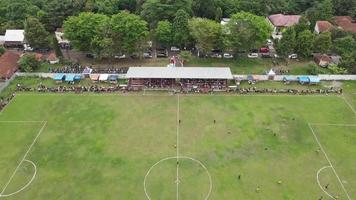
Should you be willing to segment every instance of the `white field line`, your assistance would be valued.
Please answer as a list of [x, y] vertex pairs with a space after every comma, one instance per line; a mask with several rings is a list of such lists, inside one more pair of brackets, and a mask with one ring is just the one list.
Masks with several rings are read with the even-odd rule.
[[312, 127], [310, 123], [308, 123], [308, 125], [315, 139], [324, 155], [333, 171], [339, 182], [342, 188], [348, 199], [349, 200], [351, 200], [351, 198], [348, 193], [344, 186], [344, 185], [341, 180], [329, 158], [319, 140], [315, 133], [313, 128]]
[[47, 121], [42, 122], [44, 123], [43, 125], [36, 136], [26, 152], [22, 158], [22, 160], [21, 160], [11, 176], [9, 180], [5, 185], [3, 189], [0, 194], [0, 196], [4, 193], [6, 189], [14, 177], [16, 173], [20, 167], [22, 163], [23, 163], [31, 149], [34, 145], [39, 137], [43, 131], [47, 124]]
[[[149, 92], [145, 92], [145, 95], [143, 92], [139, 93], [128, 93], [130, 92], [124, 93], [88, 93], [90, 92], [77, 94], [75, 93], [53, 93], [47, 92], [49, 93], [18, 93], [15, 95], [24, 96], [38, 96], [42, 95], [61, 96], [92, 96], [96, 97], [105, 96], [121, 96], [125, 97], [140, 96], [147, 96], [160, 97], [173, 96], [172, 92], [168, 92], [165, 94], [150, 94]], [[232, 93], [228, 94], [224, 94], [210, 93], [208, 94], [180, 94], [181, 96], [196, 97], [212, 96], [221, 97], [275, 97], [327, 97], [336, 97], [340, 96], [336, 94], [335, 95], [329, 94], [331, 95], [313, 94], [304, 95], [284, 94], [234, 94]]]
[[[213, 185], [212, 181], [212, 177], [206, 166], [201, 162], [198, 160], [191, 157], [185, 156], [179, 156], [180, 160], [185, 159], [193, 161], [199, 164], [205, 171], [208, 177], [209, 181], [209, 190], [205, 197], [204, 196], [204, 200], [208, 200], [212, 191]], [[152, 165], [146, 174], [144, 180], [143, 184], [144, 186], [144, 191], [146, 196], [148, 200], [151, 200], [151, 198], [147, 190], [147, 179], [151, 172], [156, 166], [165, 161], [170, 160], [176, 160], [176, 157], [174, 156], [172, 157], [170, 157], [164, 158]]]
[[43, 123], [43, 121], [0, 121], [0, 123]]
[[180, 122], [179, 124], [180, 116], [180, 102], [179, 93], [177, 96], [177, 119], [176, 140], [177, 140], [176, 149], [177, 164], [176, 173], [176, 199], [179, 200], [179, 130]]
[[322, 167], [322, 168], [318, 170], [316, 178], [317, 180], [317, 182], [320, 188], [326, 195], [330, 197], [330, 198], [335, 200], [337, 198], [335, 198], [325, 190], [323, 186], [321, 184], [319, 178], [319, 174], [324, 170], [328, 168], [333, 168], [330, 166], [326, 166]]
[[348, 127], [352, 127], [356, 126], [356, 124], [339, 124], [325, 123], [310, 123], [308, 124], [319, 126], [335, 126]]
[[16, 194], [19, 193], [24, 190], [32, 183], [36, 176], [37, 172], [37, 167], [32, 161], [28, 160], [24, 160], [24, 162], [28, 162], [29, 163], [33, 166], [34, 170], [34, 174], [29, 182], [20, 189], [15, 192], [8, 194], [4, 194], [0, 195], [0, 198], [4, 197], [8, 197]]
[[353, 107], [345, 97], [346, 96], [342, 96], [342, 98], [346, 104], [347, 104], [354, 114], [356, 114], [356, 111]]

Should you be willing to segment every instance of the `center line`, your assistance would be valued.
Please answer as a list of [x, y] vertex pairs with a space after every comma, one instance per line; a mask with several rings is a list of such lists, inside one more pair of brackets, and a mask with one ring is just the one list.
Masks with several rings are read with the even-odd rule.
[[176, 156], [177, 160], [175, 161], [177, 161], [176, 166], [176, 191], [177, 189], [176, 199], [179, 200], [179, 128], [180, 124], [179, 113], [179, 93], [177, 96], [177, 128], [176, 141], [177, 139], [176, 144]]

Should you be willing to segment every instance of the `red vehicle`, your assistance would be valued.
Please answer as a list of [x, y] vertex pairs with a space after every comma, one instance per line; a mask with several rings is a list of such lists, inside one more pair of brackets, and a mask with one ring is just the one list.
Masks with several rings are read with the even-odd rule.
[[264, 48], [260, 48], [260, 53], [269, 53], [269, 48], [263, 47]]

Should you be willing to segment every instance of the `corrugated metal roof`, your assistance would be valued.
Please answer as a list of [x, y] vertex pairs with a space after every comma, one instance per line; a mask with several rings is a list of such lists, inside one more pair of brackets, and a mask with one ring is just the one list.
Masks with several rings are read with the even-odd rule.
[[23, 42], [25, 37], [24, 36], [24, 30], [6, 30], [5, 37], [5, 42]]
[[183, 79], [233, 79], [233, 77], [230, 68], [222, 67], [130, 67], [126, 75], [126, 78], [155, 78], [176, 79], [178, 78]]

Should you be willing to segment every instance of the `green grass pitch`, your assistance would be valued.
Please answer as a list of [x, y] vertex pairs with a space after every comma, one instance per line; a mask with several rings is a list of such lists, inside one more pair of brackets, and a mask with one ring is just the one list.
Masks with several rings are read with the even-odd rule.
[[154, 93], [145, 95], [92, 95], [18, 94], [0, 115], [0, 200], [34, 199], [38, 200], [59, 199], [81, 199], [92, 200], [103, 199], [144, 200], [176, 200], [219, 200], [250, 199], [265, 200], [320, 199], [332, 199], [336, 197], [347, 200], [356, 198], [356, 115], [352, 110], [356, 96], [351, 92], [345, 100], [340, 96], [191, 96], [161, 95]]

